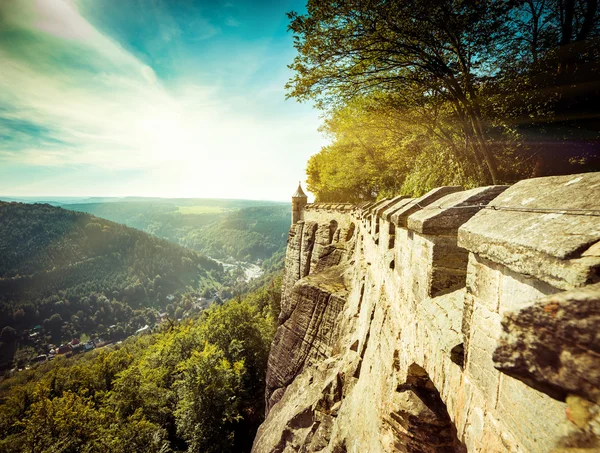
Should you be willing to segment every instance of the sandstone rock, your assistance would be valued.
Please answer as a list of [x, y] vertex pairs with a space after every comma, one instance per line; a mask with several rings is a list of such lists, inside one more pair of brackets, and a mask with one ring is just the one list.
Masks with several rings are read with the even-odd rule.
[[278, 328], [270, 351], [266, 380], [267, 386], [266, 391], [267, 411], [282, 393], [273, 394], [279, 389], [284, 389], [306, 367], [330, 356], [333, 345], [335, 322], [344, 305], [347, 293], [342, 276], [345, 269], [343, 266], [336, 266], [317, 274], [299, 280], [289, 292], [287, 297], [290, 314]]
[[279, 402], [272, 407], [269, 413], [269, 421], [260, 427], [253, 445], [253, 452], [314, 452], [325, 451], [330, 443], [333, 429], [343, 395], [351, 390], [353, 382], [352, 376], [360, 358], [355, 353], [352, 358], [347, 357], [343, 361], [340, 357], [327, 359], [316, 365], [305, 367], [292, 382]]
[[400, 227], [406, 227], [408, 217], [415, 212], [449, 194], [462, 191], [462, 187], [458, 186], [446, 186], [433, 189], [426, 194], [419, 198], [415, 199], [394, 212], [390, 217], [391, 221]]
[[459, 227], [481, 210], [481, 206], [487, 205], [490, 201], [494, 199], [501, 193], [509, 187], [507, 186], [490, 186], [486, 187], [482, 187], [447, 195], [409, 216], [407, 220], [407, 225], [408, 229], [424, 234], [456, 234]]
[[596, 215], [586, 215], [584, 211], [576, 210], [597, 209], [600, 204], [600, 173], [585, 174], [531, 179], [518, 182], [505, 191], [493, 201], [488, 209], [483, 209], [458, 231], [459, 246], [497, 263], [501, 263], [516, 272], [532, 275], [561, 289], [569, 289], [598, 281], [596, 270], [600, 265], [600, 256], [584, 252], [600, 240], [600, 217]]
[[600, 399], [600, 283], [583, 288], [560, 293], [537, 300], [530, 305], [516, 312], [507, 312], [502, 322], [504, 332], [493, 357], [496, 367], [503, 372], [524, 381], [533, 387], [563, 401], [567, 394], [580, 395], [597, 403]]

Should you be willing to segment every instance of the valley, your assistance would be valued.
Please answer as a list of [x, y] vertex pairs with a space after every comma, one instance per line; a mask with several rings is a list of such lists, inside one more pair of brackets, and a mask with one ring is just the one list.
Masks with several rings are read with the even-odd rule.
[[289, 225], [289, 213], [285, 203], [198, 199], [136, 199], [125, 201], [121, 199], [84, 203], [76, 199], [50, 201], [52, 204], [0, 203], [0, 251], [0, 317], [4, 341], [0, 341], [0, 366], [3, 371], [22, 369], [35, 363], [56, 357], [61, 346], [63, 355], [84, 351], [82, 344], [89, 340], [95, 345], [120, 341], [139, 332], [159, 329], [162, 322], [194, 317], [213, 302], [219, 303], [258, 287], [282, 269], [285, 239]]

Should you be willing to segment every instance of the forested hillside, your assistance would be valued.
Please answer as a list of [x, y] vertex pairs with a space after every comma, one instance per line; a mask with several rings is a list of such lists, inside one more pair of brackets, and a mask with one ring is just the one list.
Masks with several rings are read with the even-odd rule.
[[264, 392], [266, 364], [280, 302], [280, 277], [242, 300], [232, 300], [203, 312], [199, 319], [182, 323], [155, 334], [131, 338], [119, 345], [111, 346], [69, 359], [61, 358], [21, 372], [0, 383], [0, 452], [56, 451], [75, 452], [168, 452], [181, 451], [214, 453], [249, 452], [257, 428], [264, 417]]
[[114, 201], [110, 202], [69, 204], [64, 208], [85, 212], [133, 227], [192, 249], [217, 259], [233, 259], [243, 261], [265, 260], [284, 248], [290, 223], [290, 204], [282, 203], [236, 200], [178, 199], [148, 200], [142, 199], [134, 201]]
[[[84, 334], [109, 334], [117, 338], [129, 335], [146, 324], [153, 325], [156, 319], [157, 310], [163, 311], [168, 308], [171, 316], [175, 314], [174, 304], [180, 304], [185, 311], [194, 308], [196, 300], [184, 294], [201, 293], [205, 296], [215, 293], [223, 276], [223, 270], [221, 265], [192, 251], [134, 229], [86, 214], [41, 204], [0, 203], [0, 328], [10, 327], [8, 338], [14, 337], [22, 339], [25, 330], [35, 331], [45, 339], [36, 338], [36, 349], [51, 341], [56, 344]], [[2, 356], [4, 366], [7, 358]]]

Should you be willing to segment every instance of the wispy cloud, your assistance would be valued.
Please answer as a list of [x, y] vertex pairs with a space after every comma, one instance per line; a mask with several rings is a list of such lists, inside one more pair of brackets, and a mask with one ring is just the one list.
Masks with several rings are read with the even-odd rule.
[[[177, 169], [188, 178], [194, 178], [193, 168], [202, 173], [196, 192], [222, 181], [225, 175], [238, 175], [250, 183], [253, 177], [245, 174], [249, 168], [254, 168], [257, 175], [265, 172], [256, 164], [268, 159], [286, 165], [299, 163], [319, 145], [320, 139], [314, 134], [306, 134], [306, 128], [316, 129], [316, 115], [304, 109], [288, 117], [280, 115], [282, 93], [273, 101], [273, 80], [258, 84], [246, 93], [231, 89], [216, 73], [202, 74], [202, 53], [190, 60], [190, 65], [164, 81], [139, 55], [99, 29], [82, 15], [75, 2], [68, 0], [38, 0], [33, 2], [25, 1], [0, 2], [0, 162], [41, 167], [91, 166], [110, 170], [139, 169], [160, 170], [162, 175], [178, 180]], [[260, 72], [270, 50], [260, 44], [239, 53], [244, 59], [224, 62], [222, 68], [230, 67], [227, 77], [235, 77], [239, 83], [250, 83]], [[180, 41], [192, 42], [209, 38], [221, 32], [206, 19], [199, 16], [194, 18], [196, 33], [184, 40], [176, 24], [162, 25], [159, 38], [178, 47]], [[232, 17], [224, 23], [233, 27], [240, 25]], [[277, 76], [282, 84], [286, 76], [283, 68]], [[196, 80], [189, 68], [198, 68], [199, 76]], [[311, 146], [312, 150], [301, 150], [300, 146]], [[288, 149], [290, 159], [282, 159]]]
[[225, 25], [232, 27], [239, 27], [241, 23], [238, 20], [231, 16], [230, 16], [225, 19]]

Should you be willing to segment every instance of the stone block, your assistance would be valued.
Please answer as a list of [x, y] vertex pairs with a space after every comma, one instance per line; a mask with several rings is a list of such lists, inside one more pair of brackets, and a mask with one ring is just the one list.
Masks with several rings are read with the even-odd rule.
[[499, 302], [500, 284], [502, 275], [498, 265], [488, 260], [483, 259], [474, 254], [470, 254], [468, 263], [466, 283], [467, 291], [477, 299], [478, 303], [483, 304], [489, 311], [497, 312], [499, 307]]
[[464, 437], [465, 444], [468, 452], [477, 452], [482, 451], [482, 446], [481, 442], [483, 437], [485, 425], [485, 413], [481, 407], [474, 407], [469, 414], [468, 424], [465, 430]]
[[448, 194], [458, 192], [462, 190], [462, 187], [458, 186], [445, 186], [433, 189], [421, 197], [413, 200], [404, 205], [395, 211], [390, 217], [391, 221], [395, 223], [399, 227], [407, 227], [407, 221], [408, 217], [423, 208], [438, 200]]
[[495, 368], [492, 359], [492, 355], [497, 345], [497, 340], [500, 335], [500, 316], [491, 312], [481, 305], [475, 304], [471, 323], [470, 334], [470, 338], [468, 342], [468, 359], [466, 365], [466, 371], [470, 375], [473, 382], [489, 399], [491, 406], [495, 404], [500, 374]]
[[496, 418], [501, 421], [503, 430], [512, 434], [519, 442], [520, 447], [526, 452], [548, 452], [575, 430], [575, 426], [568, 421], [565, 415], [566, 404], [556, 401], [541, 393], [534, 391], [523, 383], [504, 374], [501, 380], [496, 414]]
[[502, 273], [499, 295], [499, 313], [502, 314], [507, 311], [517, 310], [529, 304], [533, 301], [547, 295], [559, 292], [559, 290], [544, 282], [536, 278], [519, 274], [512, 271], [503, 266], [498, 266]]
[[410, 214], [407, 220], [407, 227], [411, 230], [424, 234], [456, 234], [459, 227], [461, 226], [481, 210], [487, 204], [505, 190], [509, 186], [488, 186], [446, 195], [435, 202], [423, 207], [420, 211], [416, 211]]
[[375, 216], [384, 218], [383, 213], [387, 210], [395, 206], [400, 202], [403, 200], [408, 198], [408, 197], [404, 195], [400, 195], [400, 196], [395, 197], [386, 201], [386, 202], [381, 204], [374, 210], [374, 214]]
[[584, 252], [600, 240], [600, 215], [586, 215], [587, 210], [597, 210], [600, 203], [600, 172], [574, 175], [538, 178], [521, 181], [506, 190], [459, 229], [458, 237], [460, 246], [483, 257], [504, 265], [518, 273], [531, 275], [561, 289], [569, 289], [582, 286], [593, 281], [594, 270], [600, 265], [600, 256], [583, 256]]
[[492, 407], [495, 405], [499, 383], [500, 373], [494, 369], [491, 363], [491, 359], [488, 352], [480, 348], [472, 341], [470, 342], [469, 359], [467, 363], [466, 372], [475, 386], [485, 395], [488, 402]]
[[414, 198], [402, 198], [392, 205], [390, 205], [382, 212], [381, 217], [387, 221], [391, 223], [391, 217], [394, 213], [413, 201], [414, 201]]
[[368, 214], [374, 217], [375, 217], [375, 212], [376, 214], [378, 208], [387, 204], [390, 200], [389, 198], [384, 198], [372, 204], [367, 210]]

